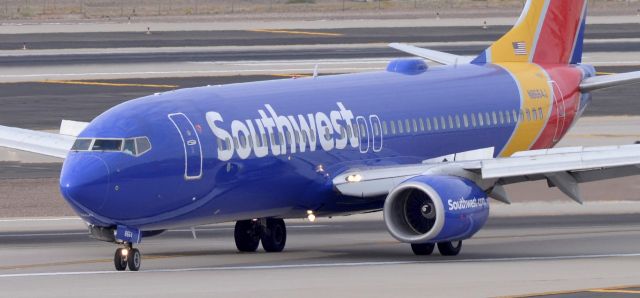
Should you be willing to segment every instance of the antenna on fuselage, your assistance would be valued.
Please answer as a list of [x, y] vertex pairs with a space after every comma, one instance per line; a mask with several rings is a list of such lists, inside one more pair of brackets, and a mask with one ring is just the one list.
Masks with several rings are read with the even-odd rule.
[[318, 76], [318, 64], [316, 64], [314, 68], [313, 74], [313, 78], [317, 78]]

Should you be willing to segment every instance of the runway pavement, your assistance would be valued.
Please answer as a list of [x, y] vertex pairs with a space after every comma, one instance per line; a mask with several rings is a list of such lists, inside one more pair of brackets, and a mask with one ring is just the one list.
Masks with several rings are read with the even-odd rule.
[[[156, 238], [150, 238], [140, 246], [143, 254], [142, 272], [114, 272], [112, 261], [115, 245], [90, 240], [79, 222], [69, 219], [32, 220], [19, 223], [29, 228], [16, 232], [0, 227], [0, 254], [0, 285], [4, 295], [15, 297], [53, 296], [80, 297], [95, 295], [102, 297], [137, 296], [172, 297], [179, 295], [202, 297], [222, 296], [227, 297], [251, 296], [272, 297], [296, 296], [315, 297], [367, 296], [372, 297], [484, 297], [528, 294], [541, 292], [631, 286], [638, 284], [640, 273], [637, 268], [640, 263], [640, 226], [636, 215], [594, 216], [495, 218], [473, 239], [465, 242], [462, 254], [457, 257], [442, 257], [437, 253], [428, 257], [414, 257], [407, 245], [398, 243], [389, 236], [381, 220], [374, 220], [372, 216], [336, 219], [322, 219], [315, 223], [297, 220], [289, 221], [288, 248], [282, 253], [266, 253], [238, 254], [234, 248], [232, 225], [209, 226], [197, 229], [198, 240], [193, 240], [190, 230], [170, 231]], [[607, 297], [622, 297], [611, 291]]]
[[[250, 76], [167, 78], [85, 81], [67, 81], [12, 83], [1, 84], [0, 101], [3, 105], [0, 111], [0, 125], [26, 128], [31, 129], [58, 129], [62, 119], [81, 121], [90, 121], [101, 113], [118, 104], [128, 100], [174, 89], [223, 84], [276, 79], [291, 79], [295, 74], [288, 75], [262, 75]], [[613, 89], [594, 92], [594, 101], [587, 111], [586, 116], [627, 115], [640, 115], [640, 102], [637, 95], [637, 86], [626, 86]], [[625, 72], [639, 69], [636, 67], [603, 67], [598, 69], [605, 72]]]

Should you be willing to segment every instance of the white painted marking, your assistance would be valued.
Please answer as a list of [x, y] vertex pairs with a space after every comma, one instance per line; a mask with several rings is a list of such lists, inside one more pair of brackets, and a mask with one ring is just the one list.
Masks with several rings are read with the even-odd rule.
[[133, 274], [156, 273], [194, 272], [211, 271], [251, 270], [295, 269], [341, 267], [389, 266], [392, 265], [408, 265], [434, 263], [434, 264], [447, 263], [474, 263], [497, 262], [549, 261], [554, 260], [598, 259], [599, 258], [621, 258], [640, 257], [640, 253], [632, 253], [630, 254], [607, 254], [585, 255], [563, 256], [537, 257], [497, 258], [446, 260], [420, 261], [391, 261], [369, 262], [323, 263], [276, 265], [238, 266], [204, 267], [197, 268], [165, 269], [147, 270], [138, 272], [98, 271], [57, 272], [28, 273], [18, 274], [1, 274], [0, 279], [8, 278], [47, 277], [68, 276], [102, 275], [103, 274]]

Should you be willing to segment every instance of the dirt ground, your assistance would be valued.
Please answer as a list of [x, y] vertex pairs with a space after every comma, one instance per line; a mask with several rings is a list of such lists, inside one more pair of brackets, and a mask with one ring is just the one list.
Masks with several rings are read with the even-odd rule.
[[[521, 10], [525, 0], [456, 0], [452, 1], [438, 0], [143, 0], [121, 1], [97, 0], [0, 0], [0, 22], [25, 22], [106, 21], [126, 21], [155, 20], [183, 22], [214, 21], [228, 20], [233, 21], [253, 20], [314, 19], [395, 18], [454, 17], [483, 17], [511, 15]], [[590, 0], [590, 15], [625, 15], [640, 14], [640, 0]]]

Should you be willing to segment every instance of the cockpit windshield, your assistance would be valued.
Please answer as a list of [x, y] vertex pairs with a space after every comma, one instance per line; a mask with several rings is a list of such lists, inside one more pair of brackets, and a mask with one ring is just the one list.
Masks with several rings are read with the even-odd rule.
[[151, 143], [147, 137], [137, 137], [135, 138], [119, 139], [107, 138], [109, 139], [93, 138], [80, 138], [76, 140], [71, 149], [73, 151], [88, 151], [111, 152], [122, 152], [134, 156], [140, 156], [151, 150]]

